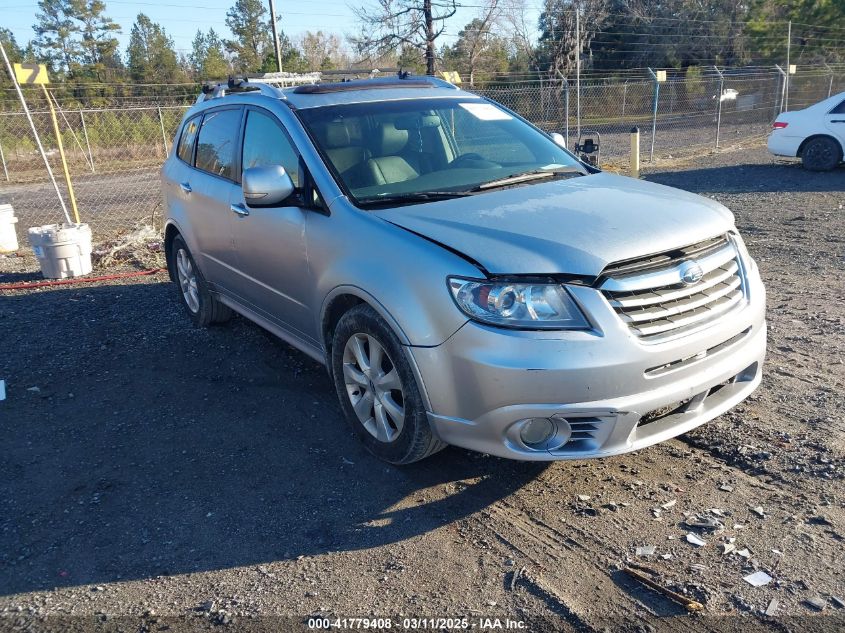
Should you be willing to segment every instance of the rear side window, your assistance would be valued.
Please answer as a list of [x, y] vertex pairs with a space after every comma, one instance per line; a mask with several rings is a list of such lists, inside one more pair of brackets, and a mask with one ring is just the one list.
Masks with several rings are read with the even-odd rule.
[[195, 166], [200, 169], [225, 178], [234, 179], [236, 154], [235, 149], [241, 115], [241, 109], [229, 109], [210, 112], [205, 114], [198, 136]]
[[837, 106], [831, 111], [831, 114], [845, 114], [845, 100], [844, 100]]
[[300, 187], [299, 168], [299, 159], [287, 135], [273, 117], [251, 109], [248, 113], [244, 134], [242, 166], [243, 169], [260, 166], [275, 165], [282, 165], [296, 187]]
[[183, 128], [178, 147], [177, 154], [180, 159], [191, 164], [193, 146], [196, 135], [199, 128], [200, 116], [196, 116], [186, 122]]

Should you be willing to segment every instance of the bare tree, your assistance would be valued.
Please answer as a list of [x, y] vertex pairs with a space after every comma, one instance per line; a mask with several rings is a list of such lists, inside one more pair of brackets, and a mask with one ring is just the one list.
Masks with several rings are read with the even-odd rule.
[[601, 30], [610, 14], [611, 0], [545, 0], [544, 10], [540, 17], [540, 27], [541, 33], [540, 42], [543, 55], [552, 76], [566, 76], [574, 70], [578, 59], [585, 51], [590, 51], [592, 42], [597, 32]]
[[517, 60], [522, 60], [530, 68], [537, 68], [536, 42], [534, 36], [536, 26], [533, 20], [528, 19], [527, 12], [526, 0], [501, 0], [502, 19], [503, 27], [509, 38]]
[[362, 35], [351, 39], [361, 53], [371, 56], [382, 56], [395, 51], [403, 46], [410, 46], [424, 53], [427, 74], [433, 75], [435, 71], [435, 42], [445, 30], [445, 21], [457, 12], [457, 0], [378, 0], [377, 8], [369, 9], [362, 7], [352, 7], [362, 26]]
[[491, 39], [493, 29], [497, 26], [497, 22], [500, 17], [499, 0], [487, 0], [481, 6], [478, 16], [463, 29], [459, 35], [458, 46], [465, 57], [469, 72], [470, 86], [474, 86], [475, 73], [483, 57], [488, 51], [488, 45]]

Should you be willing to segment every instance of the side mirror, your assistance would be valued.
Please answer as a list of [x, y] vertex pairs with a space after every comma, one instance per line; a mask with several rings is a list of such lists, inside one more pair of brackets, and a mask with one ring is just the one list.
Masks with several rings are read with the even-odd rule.
[[566, 140], [562, 134], [555, 132], [550, 134], [553, 141], [561, 147], [565, 149], [567, 144]]
[[242, 188], [245, 201], [248, 206], [266, 207], [280, 204], [291, 196], [295, 189], [294, 184], [282, 165], [269, 165], [249, 168], [243, 171], [242, 180]]

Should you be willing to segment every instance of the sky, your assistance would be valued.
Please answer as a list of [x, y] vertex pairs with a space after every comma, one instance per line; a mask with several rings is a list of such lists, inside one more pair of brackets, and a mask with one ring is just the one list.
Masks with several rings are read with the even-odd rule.
[[[214, 28], [219, 35], [231, 37], [225, 22], [226, 12], [236, 0], [141, 0], [105, 0], [106, 14], [123, 27], [119, 37], [121, 51], [125, 51], [132, 25], [138, 13], [143, 12], [155, 22], [161, 24], [172, 39], [178, 52], [189, 54], [192, 41], [198, 29]], [[339, 0], [275, 0], [276, 12], [281, 16], [280, 28], [295, 41], [303, 32], [321, 30], [342, 35], [355, 34], [358, 28], [351, 5], [373, 6], [374, 2]], [[34, 37], [32, 28], [38, 8], [38, 0], [1, 0], [5, 5], [0, 12], [0, 26], [11, 29], [21, 46]], [[442, 43], [452, 43], [459, 30], [476, 16], [478, 2], [470, 0], [464, 3], [476, 6], [461, 7], [447, 23], [447, 31], [443, 37]], [[540, 0], [528, 0], [530, 21], [535, 24], [539, 11]], [[320, 10], [311, 9], [315, 4]]]

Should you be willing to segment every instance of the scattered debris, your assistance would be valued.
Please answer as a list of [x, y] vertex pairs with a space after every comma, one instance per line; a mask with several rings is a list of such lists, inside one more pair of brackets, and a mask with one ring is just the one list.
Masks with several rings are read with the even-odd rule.
[[723, 484], [719, 487], [719, 491], [720, 490], [728, 492], [732, 492], [734, 489], [734, 487], [728, 484]]
[[731, 543], [723, 543], [722, 545], [721, 543], [722, 553], [723, 555], [728, 554], [732, 552], [736, 549], [735, 545]]
[[650, 556], [654, 554], [656, 550], [656, 546], [650, 545], [648, 546], [642, 546], [636, 548], [636, 556]]
[[772, 578], [770, 575], [763, 571], [758, 571], [756, 572], [744, 577], [743, 579], [750, 584], [755, 587], [763, 586], [771, 582]]
[[702, 573], [706, 571], [707, 569], [706, 565], [699, 563], [695, 563], [690, 565], [690, 570], [696, 572]]
[[703, 540], [694, 533], [687, 533], [686, 538], [687, 542], [700, 547], [706, 545], [706, 541]]
[[689, 611], [700, 611], [704, 609], [704, 605], [698, 602], [668, 589], [662, 586], [648, 577], [632, 568], [628, 567], [623, 569], [627, 574], [652, 589], [678, 603], [682, 605]]
[[346, 465], [354, 465], [354, 462], [351, 461], [342, 456], [342, 463]]
[[578, 500], [584, 502], [591, 500], [591, 496], [589, 495], [577, 495]]
[[831, 601], [835, 607], [841, 609], [845, 608], [845, 601], [844, 601], [840, 598], [836, 596], [832, 596]]
[[667, 553], [665, 554], [660, 555], [661, 558], [665, 560], [669, 560], [673, 557], [672, 554]]
[[779, 604], [779, 600], [777, 598], [773, 598], [770, 602], [765, 611], [765, 615], [772, 616], [776, 615]]
[[40, 392], [40, 388], [36, 386], [33, 386], [29, 388], [26, 390], [34, 393], [36, 393]]
[[736, 551], [737, 555], [747, 559], [751, 557], [751, 555], [750, 551], [746, 548], [744, 548], [744, 549]]
[[765, 512], [762, 506], [758, 506], [751, 508], [751, 511], [758, 516], [762, 518], [765, 518]]
[[676, 505], [677, 501], [676, 499], [673, 499], [664, 504], [660, 505], [663, 510], [668, 510], [674, 506]]
[[717, 530], [725, 527], [724, 525], [716, 519], [712, 517], [704, 517], [699, 515], [692, 519], [688, 519], [684, 522], [688, 527], [709, 530]]
[[823, 611], [827, 604], [825, 600], [819, 596], [818, 596], [805, 600], [805, 604], [818, 611]]

